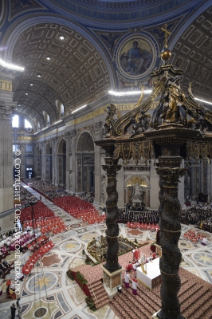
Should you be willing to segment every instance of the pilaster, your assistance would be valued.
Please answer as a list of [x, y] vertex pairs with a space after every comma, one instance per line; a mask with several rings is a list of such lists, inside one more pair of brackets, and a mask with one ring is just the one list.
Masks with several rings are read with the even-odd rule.
[[13, 75], [7, 74], [5, 70], [0, 67], [0, 80], [8, 84], [3, 86], [1, 84], [0, 93], [0, 151], [1, 149], [0, 156], [0, 212], [13, 208], [13, 159], [12, 146], [13, 142], [12, 127], [12, 113], [15, 106], [13, 102], [13, 98], [12, 85]]

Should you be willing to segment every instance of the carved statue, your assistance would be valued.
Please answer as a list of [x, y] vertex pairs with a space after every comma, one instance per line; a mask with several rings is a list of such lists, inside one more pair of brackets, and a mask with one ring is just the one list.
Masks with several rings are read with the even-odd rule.
[[161, 115], [161, 118], [164, 118], [166, 122], [171, 123], [175, 123], [180, 121], [180, 116], [179, 107], [183, 102], [185, 98], [185, 95], [183, 94], [179, 83], [181, 78], [180, 77], [176, 77], [176, 78], [168, 80], [166, 86], [166, 91], [163, 98], [163, 103], [164, 109]]
[[150, 116], [149, 114], [145, 114], [145, 111], [141, 110], [140, 113], [141, 114], [135, 117], [137, 118], [131, 118], [131, 123], [133, 123], [132, 127], [133, 129], [132, 136], [133, 136], [142, 132], [144, 132], [148, 129], [150, 121]]
[[159, 104], [154, 111], [152, 117], [151, 125], [153, 128], [157, 128], [157, 126], [162, 124], [162, 118], [167, 123], [177, 123], [184, 124], [187, 116], [187, 112], [186, 107], [184, 104], [185, 99], [185, 95], [181, 89], [180, 84], [181, 76], [177, 76], [174, 78], [169, 77], [161, 80], [162, 82], [165, 81], [164, 88]]
[[106, 106], [108, 107], [104, 110], [108, 113], [107, 114], [104, 125], [103, 125], [105, 132], [104, 134], [107, 138], [111, 136], [113, 126], [115, 119], [114, 121], [114, 116], [116, 113], [116, 106], [114, 104], [110, 104], [110, 106]]
[[206, 127], [206, 123], [204, 117], [203, 118], [203, 113], [201, 109], [198, 109], [197, 112], [197, 117], [195, 125], [195, 129], [199, 129], [200, 131], [204, 132]]
[[133, 188], [134, 188], [133, 191], [134, 189], [134, 193], [132, 197], [132, 201], [136, 199], [142, 200], [143, 190], [141, 186], [137, 183], [138, 184], [135, 184]]

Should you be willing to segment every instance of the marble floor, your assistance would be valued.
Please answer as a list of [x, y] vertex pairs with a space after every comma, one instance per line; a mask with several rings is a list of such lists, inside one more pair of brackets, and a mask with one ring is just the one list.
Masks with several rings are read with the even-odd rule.
[[[60, 208], [54, 205], [43, 197], [42, 200], [57, 215], [61, 217], [68, 228], [67, 232], [53, 236], [51, 239], [54, 243], [55, 247], [41, 259], [33, 269], [31, 274], [21, 283], [20, 298], [21, 311], [21, 318], [26, 319], [36, 318], [51, 319], [61, 318], [66, 319], [119, 319], [108, 305], [107, 305], [93, 312], [88, 308], [85, 299], [85, 295], [74, 281], [69, 280], [66, 275], [66, 271], [71, 267], [72, 268], [85, 263], [85, 257], [83, 253], [84, 246], [94, 237], [100, 237], [104, 233], [106, 228], [104, 224], [90, 225], [74, 218]], [[193, 226], [182, 225], [182, 232], [179, 244], [183, 257], [181, 266], [192, 273], [210, 283], [212, 283], [212, 234], [200, 230], [207, 238], [208, 242], [207, 246], [203, 246], [199, 244], [195, 244], [183, 239], [183, 234], [189, 229], [193, 229]], [[155, 233], [153, 232], [128, 229], [125, 224], [120, 224], [120, 234], [134, 241], [135, 237], [138, 241], [155, 240]], [[6, 299], [5, 295], [6, 287], [6, 281], [3, 281], [2, 286], [3, 294], [0, 298], [0, 319], [6, 319], [10, 318], [10, 307], [13, 302]], [[40, 198], [40, 194], [23, 184], [36, 198]], [[14, 254], [10, 254], [6, 259], [10, 261], [14, 260]], [[27, 259], [27, 254], [22, 257], [23, 264]], [[15, 277], [13, 271], [7, 278]]]

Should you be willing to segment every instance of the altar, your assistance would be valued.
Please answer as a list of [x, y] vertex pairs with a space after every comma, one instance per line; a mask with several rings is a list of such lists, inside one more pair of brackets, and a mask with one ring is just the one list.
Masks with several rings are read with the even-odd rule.
[[152, 289], [159, 285], [161, 282], [162, 281], [161, 276], [159, 265], [160, 258], [157, 258], [145, 264], [144, 267], [146, 274], [142, 271], [141, 267], [137, 267], [136, 272], [138, 281], [140, 282], [150, 289]]

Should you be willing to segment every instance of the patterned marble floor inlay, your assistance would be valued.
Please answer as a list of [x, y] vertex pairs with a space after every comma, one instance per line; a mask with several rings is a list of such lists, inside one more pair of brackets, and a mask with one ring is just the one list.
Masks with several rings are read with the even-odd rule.
[[[40, 260], [38, 266], [34, 268], [31, 275], [25, 278], [21, 288], [21, 298], [20, 303], [22, 311], [21, 315], [21, 319], [123, 319], [117, 317], [109, 306], [106, 305], [94, 312], [87, 307], [84, 293], [75, 281], [69, 280], [66, 274], [68, 269], [80, 266], [84, 267], [86, 257], [81, 253], [87, 243], [94, 238], [99, 239], [101, 234], [105, 237], [106, 224], [100, 224], [90, 225], [71, 216], [58, 207], [49, 202], [45, 202], [56, 214], [60, 216], [67, 226], [68, 231], [51, 237], [51, 240], [55, 243], [55, 247]], [[212, 234], [199, 230], [191, 225], [182, 225], [182, 233], [179, 241], [179, 245], [182, 255], [181, 267], [212, 284]], [[136, 237], [139, 243], [149, 240], [155, 241], [156, 237], [156, 232], [151, 232], [147, 230], [131, 229], [127, 228], [126, 224], [119, 224], [120, 235], [130, 238], [133, 242]], [[0, 319], [10, 319], [10, 307], [13, 301], [6, 298], [6, 280], [1, 283], [3, 294], [0, 298]], [[184, 233], [190, 230], [207, 237], [208, 241], [207, 245], [203, 247], [199, 241], [194, 245], [191, 241], [187, 240], [183, 237]], [[14, 253], [11, 253], [6, 259], [11, 261], [14, 260]], [[15, 274], [11, 272], [10, 276], [14, 278]], [[39, 197], [40, 195], [33, 191], [31, 191]], [[23, 262], [26, 262], [28, 257], [26, 256]], [[212, 319], [210, 318], [197, 318], [200, 319]], [[126, 264], [130, 261], [127, 259]], [[30, 187], [26, 188], [30, 191]]]
[[57, 275], [51, 272], [44, 272], [46, 273], [41, 273], [37, 274], [31, 278], [28, 282], [28, 290], [33, 293], [49, 290], [55, 286], [58, 280], [58, 279]]
[[194, 253], [192, 256], [194, 260], [201, 264], [205, 266], [212, 266], [212, 256], [211, 254], [202, 252], [203, 253], [199, 252], [201, 253]]
[[77, 242], [72, 240], [69, 240], [65, 242], [61, 245], [60, 244], [60, 249], [63, 251], [70, 252], [74, 252], [80, 248], [81, 246], [81, 244]]
[[47, 267], [52, 265], [55, 264], [60, 263], [61, 259], [59, 258], [57, 254], [55, 254], [45, 257], [43, 257], [41, 261], [43, 265], [43, 266], [47, 266]]

